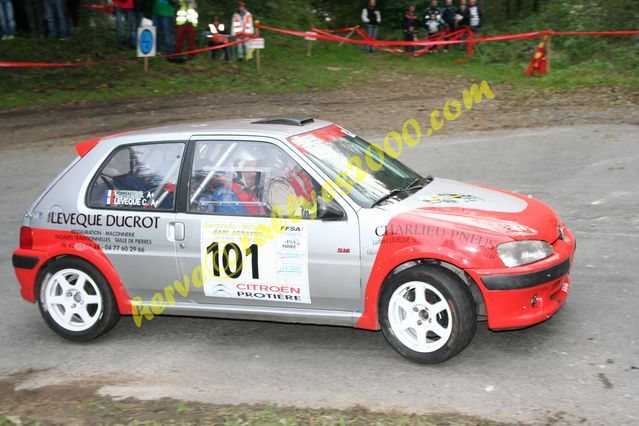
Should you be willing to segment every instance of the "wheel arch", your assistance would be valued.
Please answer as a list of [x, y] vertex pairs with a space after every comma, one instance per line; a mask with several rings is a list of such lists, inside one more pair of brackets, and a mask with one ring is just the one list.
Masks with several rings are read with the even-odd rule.
[[[94, 259], [80, 255], [76, 253], [58, 253], [49, 257], [40, 265], [36, 274], [35, 288], [44, 278], [48, 268], [53, 262], [63, 259], [76, 259], [86, 263], [94, 267], [103, 277], [109, 285], [114, 296], [120, 313], [124, 315], [131, 313], [131, 304], [130, 299], [119, 278], [116, 271], [110, 263], [103, 258]], [[35, 300], [38, 300], [40, 294], [34, 293]]]
[[472, 277], [461, 268], [449, 262], [443, 260], [431, 258], [422, 258], [404, 262], [396, 266], [385, 278], [380, 289], [384, 286], [391, 277], [407, 269], [421, 265], [435, 265], [452, 272], [469, 288], [476, 306], [477, 307], [478, 317], [485, 317], [486, 313], [485, 302], [480, 288]]
[[[463, 268], [447, 260], [437, 258], [429, 256], [421, 256], [413, 259], [405, 260], [396, 265], [382, 278], [378, 288], [375, 289], [374, 294], [369, 294], [367, 287], [365, 301], [365, 311], [356, 323], [357, 328], [376, 330], [380, 329], [379, 322], [379, 296], [383, 288], [388, 282], [391, 277], [405, 270], [422, 265], [433, 265], [449, 271], [459, 278], [467, 287], [471, 294], [477, 310], [478, 320], [484, 320], [486, 317], [486, 310], [484, 297], [479, 286], [471, 276], [467, 274]], [[375, 300], [368, 300], [374, 297]]]

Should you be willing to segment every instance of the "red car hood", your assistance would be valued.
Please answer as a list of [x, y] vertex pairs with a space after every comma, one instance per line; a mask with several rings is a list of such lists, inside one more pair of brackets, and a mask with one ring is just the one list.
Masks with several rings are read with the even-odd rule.
[[432, 221], [449, 223], [460, 228], [473, 229], [500, 236], [506, 236], [515, 240], [532, 239], [545, 241], [552, 244], [558, 237], [560, 220], [556, 213], [547, 205], [539, 200], [502, 190], [440, 178], [436, 178], [423, 189], [398, 203], [384, 206], [383, 209], [393, 213], [398, 213], [415, 217], [415, 220], [422, 223]]

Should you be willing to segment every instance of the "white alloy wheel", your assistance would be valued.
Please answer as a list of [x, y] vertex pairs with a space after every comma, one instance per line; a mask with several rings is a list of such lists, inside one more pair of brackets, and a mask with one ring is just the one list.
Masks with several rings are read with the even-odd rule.
[[410, 281], [399, 286], [392, 294], [388, 307], [388, 317], [391, 329], [402, 344], [416, 352], [425, 353], [433, 352], [444, 346], [450, 338], [453, 326], [453, 320], [451, 307], [440, 291], [432, 285], [425, 282], [415, 281]]
[[42, 300], [52, 319], [61, 327], [69, 331], [77, 332], [86, 330], [94, 326], [99, 319], [103, 308], [103, 300], [98, 287], [92, 278], [86, 273], [77, 269], [68, 268], [59, 270], [49, 277], [41, 292]]

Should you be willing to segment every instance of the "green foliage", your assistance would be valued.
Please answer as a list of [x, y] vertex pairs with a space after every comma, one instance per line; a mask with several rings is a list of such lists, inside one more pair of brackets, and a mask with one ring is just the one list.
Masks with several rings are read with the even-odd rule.
[[[301, 0], [269, 0], [253, 1], [247, 0], [247, 8], [253, 15], [255, 20], [260, 20], [264, 25], [273, 26], [283, 26], [287, 28], [308, 28], [317, 24], [318, 21], [312, 12], [313, 8], [309, 1]], [[201, 22], [211, 23], [213, 16], [218, 16], [221, 22], [230, 24], [231, 18], [238, 4], [238, 0], [201, 0], [198, 5]]]
[[[517, 13], [513, 11], [509, 17], [503, 16], [504, 9], [497, 10], [493, 7], [488, 9], [484, 31], [488, 34], [529, 32], [550, 29], [557, 31], [599, 31], [636, 30], [639, 22], [639, 11], [635, 0], [550, 0], [542, 2], [539, 13], [533, 13], [531, 9], [525, 8]], [[555, 68], [582, 62], [610, 62], [613, 69], [630, 70], [639, 68], [639, 37], [560, 36], [551, 38], [551, 62]], [[510, 42], [490, 43], [481, 46], [480, 60], [486, 63], [528, 61], [538, 44], [529, 40], [522, 42]], [[499, 3], [513, 2], [509, 0], [503, 0]]]

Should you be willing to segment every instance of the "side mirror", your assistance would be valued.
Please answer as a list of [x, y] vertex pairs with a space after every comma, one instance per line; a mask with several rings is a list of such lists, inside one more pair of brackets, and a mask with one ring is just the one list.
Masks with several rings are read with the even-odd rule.
[[343, 220], [345, 217], [345, 213], [339, 205], [334, 201], [325, 201], [322, 197], [318, 197], [317, 201], [318, 215], [319, 220], [334, 221]]

